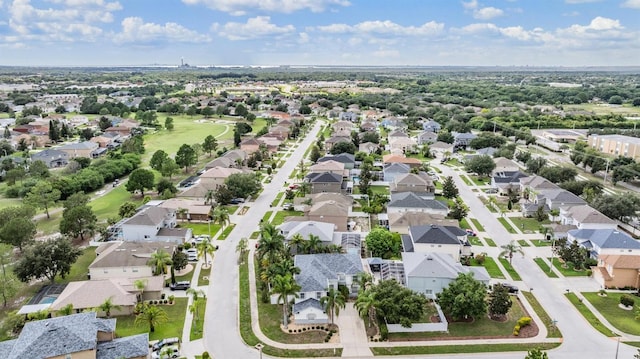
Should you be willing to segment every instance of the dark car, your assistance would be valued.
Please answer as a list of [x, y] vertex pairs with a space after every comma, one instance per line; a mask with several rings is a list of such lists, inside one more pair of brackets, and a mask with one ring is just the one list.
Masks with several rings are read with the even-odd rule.
[[246, 201], [242, 198], [235, 198], [231, 199], [229, 203], [232, 204], [240, 204], [245, 202]]
[[508, 283], [499, 283], [493, 286], [500, 285], [505, 288], [506, 288], [509, 294], [517, 294], [519, 290], [520, 289], [516, 286]]
[[190, 282], [186, 281], [182, 281], [180, 282], [172, 283], [170, 284], [170, 288], [172, 291], [177, 290], [186, 290], [190, 288]]

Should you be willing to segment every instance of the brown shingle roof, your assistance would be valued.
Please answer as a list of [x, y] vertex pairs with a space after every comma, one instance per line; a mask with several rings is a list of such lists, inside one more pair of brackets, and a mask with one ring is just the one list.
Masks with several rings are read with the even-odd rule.
[[159, 249], [163, 249], [169, 253], [173, 253], [175, 247], [175, 243], [165, 242], [122, 242], [110, 246], [99, 252], [99, 256], [89, 265], [89, 268], [106, 268], [132, 266], [142, 266], [146, 265], [152, 253]]

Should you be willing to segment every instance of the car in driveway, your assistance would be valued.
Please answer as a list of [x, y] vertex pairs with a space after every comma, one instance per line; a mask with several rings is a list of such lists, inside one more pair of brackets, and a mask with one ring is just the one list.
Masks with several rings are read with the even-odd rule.
[[490, 188], [485, 190], [485, 193], [490, 194], [496, 194], [498, 193], [498, 189], [496, 188]]
[[173, 337], [171, 338], [164, 338], [157, 342], [152, 345], [152, 351], [158, 351], [163, 347], [169, 345], [178, 344], [180, 340], [178, 337]]
[[166, 346], [162, 348], [158, 351], [154, 351], [151, 355], [151, 359], [172, 359], [179, 358], [180, 356], [180, 349], [178, 345], [173, 345], [169, 346]]
[[292, 203], [286, 203], [283, 205], [283, 209], [286, 210], [292, 210], [294, 206], [293, 205]]
[[470, 236], [477, 236], [477, 233], [470, 229], [467, 229], [465, 230], [467, 235]]
[[241, 198], [235, 198], [231, 199], [229, 203], [232, 204], [240, 204], [245, 202], [245, 199]]
[[179, 290], [186, 290], [190, 288], [190, 282], [186, 281], [179, 281], [181, 282], [171, 283], [170, 286], [169, 286], [172, 291]]
[[516, 294], [519, 292], [519, 288], [517, 286], [507, 283], [496, 283], [498, 284], [494, 284], [494, 288], [496, 285], [500, 285], [505, 288], [506, 288], [509, 294]]

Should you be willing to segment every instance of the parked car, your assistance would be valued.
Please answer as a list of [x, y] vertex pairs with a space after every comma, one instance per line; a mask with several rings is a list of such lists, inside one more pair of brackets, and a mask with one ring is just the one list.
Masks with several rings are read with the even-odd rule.
[[154, 359], [170, 359], [179, 358], [180, 356], [180, 350], [178, 346], [176, 345], [171, 345], [173, 346], [161, 348], [159, 351], [156, 351], [151, 354], [151, 358]]
[[508, 283], [496, 283], [498, 284], [494, 284], [494, 288], [496, 285], [500, 285], [507, 289], [508, 293], [511, 294], [517, 294], [519, 290], [520, 289], [516, 286]]
[[120, 182], [120, 180], [116, 178], [113, 182], [112, 185], [112, 187], [117, 187]]
[[293, 208], [293, 204], [291, 203], [286, 203], [283, 205], [283, 209], [286, 210], [292, 210]]
[[160, 350], [163, 346], [175, 344], [179, 343], [180, 339], [176, 337], [171, 337], [173, 338], [165, 338], [153, 344], [152, 349], [152, 351], [156, 351]]
[[477, 236], [477, 232], [476, 234], [473, 230], [469, 229], [466, 229], [466, 232], [468, 236]]
[[494, 194], [498, 193], [498, 189], [496, 188], [490, 188], [485, 190], [485, 193], [490, 194]]
[[300, 188], [299, 187], [299, 185], [297, 184], [292, 184], [287, 187], [292, 190]]
[[232, 204], [240, 204], [245, 202], [245, 199], [241, 198], [235, 198], [231, 199], [229, 203]]
[[186, 281], [179, 281], [181, 282], [172, 283], [170, 284], [170, 288], [172, 291], [177, 290], [186, 290], [190, 288], [190, 282]]

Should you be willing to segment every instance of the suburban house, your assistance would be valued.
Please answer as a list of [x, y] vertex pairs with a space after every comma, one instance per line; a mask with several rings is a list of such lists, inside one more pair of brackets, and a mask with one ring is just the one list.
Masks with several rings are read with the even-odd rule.
[[345, 169], [353, 169], [355, 166], [355, 157], [353, 154], [345, 153], [340, 153], [342, 154], [334, 155], [327, 155], [322, 157], [318, 159], [317, 163], [328, 161], [335, 161], [343, 163]]
[[98, 144], [99, 148], [114, 148], [120, 145], [116, 141], [115, 143], [115, 139], [121, 137], [117, 134], [113, 133], [104, 133], [106, 134], [95, 136], [89, 140], [91, 141]]
[[520, 179], [529, 176], [528, 174], [519, 171], [507, 172], [509, 171], [498, 172], [494, 171], [494, 174], [491, 178], [491, 187], [497, 189], [499, 195], [507, 195], [510, 190], [516, 193], [520, 193]]
[[[319, 193], [309, 195], [303, 198], [298, 198], [294, 199], [294, 209], [304, 211], [304, 216], [298, 218], [302, 221], [314, 221], [330, 223], [334, 224], [337, 231], [343, 232], [349, 230], [348, 218], [353, 202], [353, 198], [337, 193]], [[304, 203], [310, 203], [309, 205]]]
[[591, 257], [596, 259], [601, 255], [636, 255], [640, 254], [640, 242], [625, 233], [612, 229], [577, 229], [568, 231], [567, 242], [571, 243], [575, 241], [588, 250]]
[[350, 121], [338, 121], [332, 125], [333, 131], [334, 136], [350, 136], [351, 133], [354, 128], [354, 124]]
[[431, 119], [424, 121], [422, 123], [423, 130], [425, 131], [437, 133], [441, 130], [441, 124]]
[[286, 140], [288, 138], [291, 131], [290, 128], [283, 126], [275, 126], [270, 128], [269, 129], [269, 134], [273, 135], [277, 137], [282, 140]]
[[454, 144], [453, 142], [454, 147], [462, 148], [466, 148], [470, 145], [471, 141], [477, 137], [476, 135], [469, 132], [464, 133], [452, 132], [452, 134], [454, 137]]
[[430, 131], [423, 131], [416, 136], [417, 144], [420, 145], [431, 144], [437, 142], [437, 133]]
[[469, 245], [467, 239], [467, 232], [456, 226], [446, 226], [431, 224], [429, 225], [413, 226], [409, 228], [409, 235], [401, 235], [404, 252], [437, 253], [442, 253], [451, 255], [456, 262], [459, 262], [461, 254], [465, 254], [465, 246]]
[[441, 225], [454, 226], [458, 226], [458, 221], [453, 219], [445, 219], [446, 216], [421, 212], [405, 211], [407, 212], [395, 212], [386, 214], [382, 213], [378, 215], [379, 223], [380, 225], [385, 226], [392, 232], [396, 232], [402, 234], [408, 234], [409, 227], [414, 226], [436, 224]]
[[49, 358], [58, 359], [80, 358], [85, 359], [147, 359], [149, 355], [149, 337], [148, 333], [118, 338], [116, 336], [116, 319], [99, 319], [94, 311], [72, 315], [27, 322], [17, 339], [0, 342], [0, 356], [6, 359], [22, 359], [26, 358], [41, 359]]
[[494, 158], [493, 160], [496, 166], [493, 171], [494, 175], [496, 173], [513, 172], [520, 171], [520, 168], [514, 161], [507, 158], [501, 157], [497, 157], [499, 158]]
[[393, 137], [389, 136], [388, 141], [389, 147], [391, 152], [402, 153], [409, 153], [415, 151], [417, 144], [416, 140], [412, 138], [406, 136], [403, 132], [404, 136]]
[[[184, 220], [205, 222], [209, 220], [209, 214], [213, 205], [203, 203], [203, 201], [183, 198], [170, 198], [172, 199], [162, 200], [158, 205], [159, 207], [168, 209], [176, 212], [177, 219]], [[182, 210], [186, 213], [181, 214]]]
[[348, 177], [348, 169], [345, 174], [345, 167], [344, 163], [332, 160], [327, 161], [319, 162], [310, 166], [308, 170], [309, 173], [323, 173], [327, 172], [339, 175], [344, 177]]
[[96, 252], [97, 256], [89, 266], [89, 278], [92, 280], [115, 279], [149, 279], [153, 277], [153, 270], [148, 264], [151, 254], [159, 250], [163, 250], [172, 255], [176, 247], [174, 243], [168, 242], [122, 242], [114, 241], [97, 247]]
[[561, 188], [555, 184], [547, 180], [540, 176], [535, 175], [527, 177], [520, 178], [520, 191], [528, 202], [521, 202], [521, 209], [524, 216], [531, 216], [541, 205], [546, 212], [553, 210], [560, 209], [560, 207], [567, 206], [586, 205], [586, 201], [572, 193]]
[[258, 152], [260, 149], [261, 142], [259, 141], [255, 138], [250, 138], [245, 140], [240, 143], [240, 149], [246, 153], [251, 154], [255, 152]]
[[225, 181], [230, 175], [235, 174], [239, 174], [247, 172], [241, 169], [233, 168], [218, 167], [214, 167], [207, 170], [200, 175], [200, 180], [199, 184], [203, 186], [208, 189], [214, 190], [218, 188], [223, 185]]
[[376, 123], [368, 121], [360, 124], [360, 129], [365, 132], [374, 131], [376, 131], [377, 127]]
[[[332, 288], [337, 290], [339, 285], [343, 285], [348, 288], [350, 296], [355, 296], [359, 289], [356, 280], [358, 275], [364, 272], [362, 261], [359, 254], [320, 254], [298, 255], [294, 256], [294, 265], [300, 269], [300, 273], [295, 275], [295, 279], [300, 288], [299, 297], [294, 299], [293, 313], [296, 323], [326, 323], [328, 319], [327, 314], [318, 312], [322, 307], [319, 302], [321, 298], [327, 295], [328, 289]], [[271, 302], [275, 304], [278, 298], [272, 295]], [[305, 303], [300, 305], [297, 303]]]
[[335, 193], [341, 193], [342, 191], [343, 178], [342, 174], [339, 175], [334, 173], [328, 172], [324, 172], [322, 173], [310, 173], [306, 175], [305, 180], [311, 184], [311, 193], [315, 194], [316, 193], [330, 192]]
[[617, 229], [617, 223], [613, 220], [588, 205], [580, 205], [576, 206], [560, 207], [560, 223], [566, 225], [574, 225], [578, 229]]
[[402, 257], [405, 279], [405, 286], [410, 289], [416, 292], [425, 294], [428, 298], [435, 299], [437, 294], [441, 293], [452, 282], [461, 274], [472, 273], [475, 279], [488, 286], [491, 278], [485, 267], [479, 266], [463, 266], [449, 254], [436, 252], [403, 252]]
[[614, 289], [631, 288], [640, 289], [640, 255], [622, 255], [616, 254], [614, 255], [600, 255], [598, 258], [598, 263], [596, 267], [592, 267], [593, 277], [603, 288]]
[[397, 176], [410, 173], [410, 166], [406, 164], [402, 163], [390, 163], [384, 165], [382, 170], [383, 174], [383, 180], [387, 182], [393, 182]]
[[348, 143], [352, 142], [350, 136], [346, 136], [344, 135], [340, 136], [336, 135], [334, 135], [329, 138], [325, 140], [324, 145], [327, 152], [330, 151], [333, 147], [335, 144], [343, 142]]
[[31, 161], [41, 161], [45, 163], [49, 168], [56, 168], [63, 167], [67, 165], [69, 161], [69, 156], [66, 152], [55, 149], [47, 149], [31, 155]]
[[449, 210], [447, 204], [434, 199], [433, 197], [427, 197], [411, 192], [398, 192], [396, 193], [391, 193], [391, 198], [387, 206], [387, 213], [412, 212], [420, 212], [444, 216], [448, 214]]
[[358, 120], [358, 114], [354, 112], [350, 111], [346, 111], [348, 112], [341, 112], [339, 115], [339, 119], [340, 121], [344, 121], [357, 122]]
[[390, 193], [399, 192], [431, 193], [435, 193], [435, 187], [431, 177], [422, 171], [420, 174], [408, 173], [396, 175], [390, 185]]
[[299, 234], [306, 240], [308, 240], [310, 235], [314, 235], [318, 237], [320, 241], [323, 245], [329, 245], [333, 243], [334, 232], [337, 227], [331, 223], [312, 221], [287, 221], [277, 227], [285, 238], [285, 241], [290, 241], [295, 235]]
[[192, 237], [192, 230], [189, 228], [176, 228], [176, 210], [152, 206], [150, 206], [143, 209], [130, 218], [125, 219], [114, 225], [114, 230], [117, 239], [121, 239], [127, 241], [161, 241], [159, 242], [169, 241], [177, 243], [182, 243]]
[[91, 158], [96, 158], [98, 155], [98, 151], [99, 147], [98, 143], [93, 142], [89, 141], [83, 141], [85, 142], [67, 144], [59, 147], [57, 149], [66, 153], [70, 159], [78, 157]]
[[454, 151], [454, 146], [453, 144], [449, 144], [441, 141], [437, 141], [429, 146], [429, 149], [433, 156], [437, 158], [446, 158], [451, 155]]
[[359, 152], [363, 152], [369, 154], [375, 153], [379, 149], [379, 145], [375, 143], [370, 142], [367, 142], [359, 144], [358, 150]]
[[413, 168], [414, 167], [418, 167], [422, 165], [422, 163], [419, 159], [413, 158], [409, 158], [402, 155], [394, 154], [385, 154], [387, 155], [383, 155], [383, 163], [385, 164], [396, 163], [402, 163], [407, 165]]

